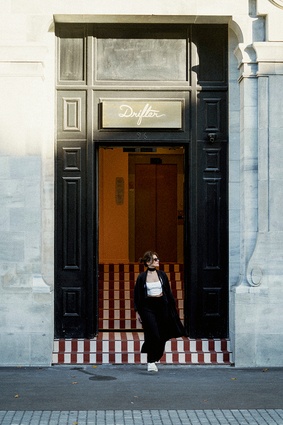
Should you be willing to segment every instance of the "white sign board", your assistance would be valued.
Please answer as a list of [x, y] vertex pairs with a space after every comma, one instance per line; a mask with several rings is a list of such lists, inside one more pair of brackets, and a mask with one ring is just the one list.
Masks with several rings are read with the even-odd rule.
[[182, 129], [182, 114], [183, 100], [154, 100], [148, 99], [146, 100], [117, 99], [113, 100], [102, 100], [102, 129], [113, 128], [167, 128]]

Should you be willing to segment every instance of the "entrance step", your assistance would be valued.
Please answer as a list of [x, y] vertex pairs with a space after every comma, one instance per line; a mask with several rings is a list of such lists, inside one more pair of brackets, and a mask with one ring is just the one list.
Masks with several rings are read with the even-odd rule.
[[[140, 363], [145, 364], [147, 361], [146, 355], [139, 352], [144, 339], [144, 332], [101, 332], [96, 338], [90, 339], [55, 339], [52, 360], [52, 364], [136, 364]], [[227, 365], [231, 364], [230, 340], [226, 339], [194, 339], [184, 337], [173, 339], [166, 343], [165, 352], [160, 362], [164, 364], [201, 365]]]

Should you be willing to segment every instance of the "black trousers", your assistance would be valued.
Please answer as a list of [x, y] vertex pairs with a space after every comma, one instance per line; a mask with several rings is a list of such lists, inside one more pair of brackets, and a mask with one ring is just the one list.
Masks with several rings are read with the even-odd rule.
[[163, 296], [159, 297], [148, 297], [145, 302], [145, 306], [141, 317], [144, 333], [144, 343], [141, 350], [142, 353], [147, 353], [147, 360], [149, 363], [156, 362], [160, 360], [164, 352], [165, 346], [167, 340], [166, 335], [166, 331], [168, 324], [168, 311], [167, 304]]

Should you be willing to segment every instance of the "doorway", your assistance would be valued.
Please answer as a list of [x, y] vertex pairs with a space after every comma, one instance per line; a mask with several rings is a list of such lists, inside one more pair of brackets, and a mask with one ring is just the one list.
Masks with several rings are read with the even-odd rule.
[[99, 149], [99, 263], [118, 263], [137, 262], [146, 250], [150, 249], [156, 251], [164, 262], [183, 262], [184, 240], [184, 148], [159, 147], [155, 148], [143, 148], [148, 152], [141, 152], [141, 148], [105, 147]]
[[[183, 303], [189, 337], [228, 337], [228, 195], [227, 190], [228, 120], [227, 25], [146, 25], [134, 25], [56, 24], [57, 48], [57, 87], [56, 201], [55, 286], [55, 336], [72, 338], [93, 337], [99, 330], [100, 280], [103, 275], [105, 288], [108, 279], [130, 274], [133, 278], [139, 271], [136, 261], [148, 244], [153, 244], [170, 272], [179, 264], [185, 289]], [[181, 156], [184, 170], [179, 173], [177, 165], [177, 202], [173, 195], [176, 177], [176, 164], [164, 161], [171, 155], [160, 150], [184, 146]], [[164, 193], [156, 183], [171, 174], [164, 186], [169, 191], [159, 200], [159, 193]], [[160, 235], [174, 221], [174, 226], [170, 227], [170, 241], [159, 242]], [[126, 105], [127, 111], [117, 113], [117, 108]], [[138, 153], [143, 155], [140, 163], [129, 158], [138, 158]], [[179, 203], [179, 187], [183, 194], [183, 201]], [[166, 243], [171, 249], [160, 253]], [[144, 207], [147, 196], [149, 200], [145, 211]], [[148, 226], [137, 227], [146, 221]], [[173, 203], [164, 208], [169, 200]], [[102, 270], [104, 263], [109, 268]], [[127, 264], [127, 269], [122, 269], [123, 264]]]
[[184, 171], [185, 147], [151, 147], [129, 148], [121, 146], [106, 146], [97, 148], [98, 162], [98, 201], [99, 205], [98, 230], [98, 252], [99, 276], [98, 283], [99, 305], [98, 314], [100, 331], [134, 331], [141, 328], [133, 308], [133, 290], [137, 274], [145, 268], [138, 261], [145, 251], [150, 250], [158, 252], [161, 259], [160, 268], [168, 273], [181, 318], [184, 319], [184, 275], [183, 271], [184, 233], [184, 217], [177, 214], [183, 214], [184, 204]]

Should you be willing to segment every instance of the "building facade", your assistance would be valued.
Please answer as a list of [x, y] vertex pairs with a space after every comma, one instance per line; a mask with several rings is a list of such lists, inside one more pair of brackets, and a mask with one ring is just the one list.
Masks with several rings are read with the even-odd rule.
[[[158, 252], [172, 280], [180, 312], [191, 340], [230, 341], [230, 362], [239, 367], [282, 366], [283, 234], [281, 215], [283, 173], [279, 154], [283, 111], [283, 4], [282, 0], [200, 1], [161, 1], [130, 4], [126, 0], [97, 2], [86, 0], [79, 2], [6, 0], [1, 2], [0, 81], [2, 104], [0, 119], [1, 248], [0, 253], [0, 337], [2, 366], [22, 365], [45, 366], [59, 361], [54, 348], [65, 341], [86, 346], [96, 343], [97, 335], [112, 331], [121, 334], [140, 330], [132, 314], [132, 286], [139, 270], [137, 259], [150, 247]], [[114, 299], [109, 298], [112, 282]]]

